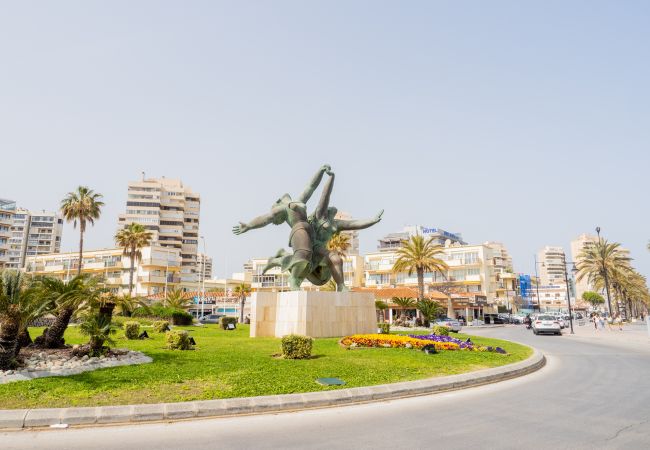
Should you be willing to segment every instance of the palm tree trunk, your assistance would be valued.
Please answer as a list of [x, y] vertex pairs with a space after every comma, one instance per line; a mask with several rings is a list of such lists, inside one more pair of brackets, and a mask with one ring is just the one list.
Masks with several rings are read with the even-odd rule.
[[45, 330], [43, 335], [42, 346], [46, 348], [57, 348], [62, 347], [65, 343], [63, 336], [68, 326], [74, 311], [72, 308], [65, 308], [58, 313], [53, 324]]
[[246, 297], [245, 294], [242, 293], [240, 300], [240, 324], [243, 324], [244, 322], [244, 310]]
[[85, 225], [85, 223], [82, 218], [82, 221], [80, 221], [80, 231], [79, 252], [79, 262], [78, 266], [77, 275], [81, 275], [82, 271], [83, 257], [83, 237]]
[[18, 356], [19, 353], [22, 348], [27, 346], [33, 343], [31, 337], [27, 328], [24, 328], [19, 334], [18, 336], [17, 343], [15, 351], [15, 356]]
[[130, 255], [130, 265], [129, 286], [129, 296], [131, 296], [133, 287], [133, 280], [135, 256], [135, 251], [132, 247]]
[[112, 322], [112, 318], [113, 312], [115, 308], [115, 303], [106, 303], [101, 306], [100, 307], [98, 313], [99, 316], [103, 316], [110, 322], [108, 323]]
[[18, 318], [11, 315], [6, 315], [0, 322], [0, 370], [10, 370], [15, 368], [17, 364], [15, 359], [19, 330], [19, 322]]

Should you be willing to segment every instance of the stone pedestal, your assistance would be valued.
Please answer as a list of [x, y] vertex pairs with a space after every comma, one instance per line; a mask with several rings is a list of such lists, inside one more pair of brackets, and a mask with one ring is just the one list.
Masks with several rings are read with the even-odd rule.
[[251, 303], [251, 320], [250, 337], [280, 337], [290, 334], [298, 334], [316, 338], [325, 337], [340, 337], [353, 334], [377, 333], [377, 321], [374, 297], [371, 293], [359, 292], [293, 291], [289, 292], [257, 292], [252, 294]]

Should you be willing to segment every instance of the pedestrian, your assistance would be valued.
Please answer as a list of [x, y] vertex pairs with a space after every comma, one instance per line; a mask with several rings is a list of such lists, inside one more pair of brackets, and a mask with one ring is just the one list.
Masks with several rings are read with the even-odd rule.
[[597, 332], [598, 330], [598, 318], [596, 314], [592, 315], [591, 320], [593, 322], [595, 331]]
[[600, 329], [603, 330], [605, 329], [605, 321], [603, 317], [602, 316], [598, 316], [598, 321]]
[[619, 314], [617, 314], [615, 319], [615, 323], [618, 325], [619, 331], [622, 331], [622, 316]]

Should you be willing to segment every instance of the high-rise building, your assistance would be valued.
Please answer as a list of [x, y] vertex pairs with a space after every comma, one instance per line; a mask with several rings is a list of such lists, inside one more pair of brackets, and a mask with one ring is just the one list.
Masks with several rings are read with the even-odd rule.
[[405, 226], [401, 232], [389, 234], [379, 240], [378, 251], [383, 252], [385, 251], [390, 252], [401, 246], [403, 241], [408, 239], [412, 236], [419, 234], [427, 238], [431, 238], [435, 244], [444, 246], [454, 244], [466, 245], [467, 243], [463, 241], [461, 233], [453, 233], [437, 228], [431, 228], [417, 225], [415, 226]]
[[13, 217], [16, 209], [16, 205], [15, 201], [4, 199], [0, 199], [0, 268], [6, 268], [9, 260], [9, 254], [10, 246], [9, 242], [11, 238], [11, 227], [13, 223]]
[[[208, 280], [212, 279], [213, 262], [212, 258], [200, 252], [197, 256], [197, 268], [199, 276], [199, 280], [197, 281], [202, 281], [203, 279]], [[202, 267], [205, 263], [205, 269]]]
[[26, 257], [60, 252], [63, 223], [61, 216], [57, 213], [43, 211], [39, 212], [34, 212], [21, 208], [16, 208], [16, 202], [0, 198], [0, 268], [22, 269], [25, 265]]
[[15, 269], [24, 269], [27, 257], [60, 253], [63, 219], [59, 213], [43, 211], [37, 212], [19, 208], [14, 212], [11, 230], [11, 237], [9, 241], [9, 255], [7, 267]]
[[152, 232], [152, 243], [157, 243], [164, 247], [177, 249], [181, 251], [181, 285], [194, 289], [198, 278], [197, 261], [199, 230], [200, 196], [185, 185], [179, 180], [160, 178], [145, 179], [144, 175], [140, 181], [130, 182], [128, 186], [128, 195], [125, 214], [119, 216], [119, 228], [124, 227], [133, 222], [140, 223]]
[[562, 247], [554, 246], [546, 246], [538, 252], [538, 261], [540, 264], [540, 281], [542, 285], [565, 285], [565, 254]]

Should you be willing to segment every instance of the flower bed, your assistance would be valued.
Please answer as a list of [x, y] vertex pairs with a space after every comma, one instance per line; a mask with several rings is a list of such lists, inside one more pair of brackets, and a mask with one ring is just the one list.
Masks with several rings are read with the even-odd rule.
[[[367, 334], [363, 335], [353, 335], [345, 337], [341, 341], [342, 345], [353, 348], [358, 347], [413, 348], [420, 349], [426, 345], [432, 344], [431, 340], [420, 339], [408, 336], [400, 335], [376, 334]], [[459, 350], [461, 346], [452, 342], [437, 342], [433, 342], [437, 350]]]
[[437, 343], [450, 343], [457, 344], [460, 350], [481, 351], [494, 352], [502, 354], [508, 353], [501, 347], [481, 346], [474, 345], [471, 341], [467, 342], [450, 336], [430, 334], [432, 335], [409, 335], [410, 338]]

